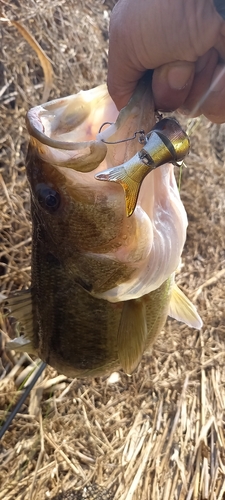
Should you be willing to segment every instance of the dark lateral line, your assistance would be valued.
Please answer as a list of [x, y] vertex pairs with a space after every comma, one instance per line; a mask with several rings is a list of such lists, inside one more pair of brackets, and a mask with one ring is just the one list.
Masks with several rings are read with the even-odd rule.
[[8, 429], [12, 421], [18, 412], [28, 396], [41, 374], [43, 372], [47, 365], [46, 363], [42, 362], [39, 367], [39, 368], [31, 382], [26, 388], [20, 398], [16, 405], [8, 417], [3, 425], [0, 430], [0, 439], [3, 437], [5, 433]]

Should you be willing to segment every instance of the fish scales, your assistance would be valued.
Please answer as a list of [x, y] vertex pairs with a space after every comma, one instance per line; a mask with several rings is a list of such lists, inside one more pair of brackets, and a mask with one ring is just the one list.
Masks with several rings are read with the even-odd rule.
[[[77, 283], [77, 270], [75, 266], [71, 267], [68, 262], [69, 272], [65, 263], [57, 258], [56, 249], [51, 247], [42, 231], [37, 225], [39, 238], [33, 238], [32, 273], [32, 282], [36, 284], [32, 290], [33, 301], [35, 305], [34, 320], [34, 327], [38, 324], [33, 342], [38, 351], [38, 355], [50, 365], [72, 377], [75, 373], [82, 376], [88, 375], [97, 376], [119, 369], [121, 365], [118, 352], [118, 335], [122, 314], [125, 306], [125, 320], [129, 315], [129, 308], [134, 309], [135, 300], [125, 302], [111, 303], [102, 299], [97, 299], [90, 295], [87, 283], [83, 282]], [[160, 288], [141, 298], [146, 310], [146, 321], [148, 336], [142, 349], [147, 349], [148, 345], [152, 343], [164, 324], [168, 313], [168, 301], [171, 293], [170, 278], [160, 286]], [[126, 338], [123, 334], [124, 342], [124, 351], [132, 350], [131, 330], [128, 329]], [[140, 323], [141, 319], [136, 310], [134, 321]]]

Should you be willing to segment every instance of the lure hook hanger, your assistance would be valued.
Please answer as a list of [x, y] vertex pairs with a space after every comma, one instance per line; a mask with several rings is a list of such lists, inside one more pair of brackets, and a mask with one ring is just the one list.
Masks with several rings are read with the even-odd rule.
[[[138, 138], [138, 142], [143, 145], [145, 145], [147, 141], [147, 139], [145, 131], [142, 129], [140, 130], [135, 132], [133, 136], [129, 138], [124, 139], [112, 142], [101, 139], [105, 144], [109, 144], [110, 145], [122, 143], [130, 141], [136, 139], [138, 134], [141, 136]], [[162, 120], [163, 116], [163, 114], [158, 111], [157, 110], [155, 114], [156, 122]], [[106, 121], [100, 127], [98, 133], [101, 133], [102, 129], [105, 125], [112, 125], [115, 123]]]
[[[105, 144], [109, 144], [110, 145], [122, 143], [130, 141], [136, 139], [139, 133], [140, 137], [138, 139], [139, 143], [142, 144], [146, 144], [146, 140], [147, 141], [145, 132], [142, 128], [141, 130], [135, 132], [133, 136], [132, 137], [112, 142], [101, 139]], [[111, 125], [114, 123], [110, 122], [104, 122], [101, 126], [98, 133], [101, 133], [102, 129], [105, 125]]]

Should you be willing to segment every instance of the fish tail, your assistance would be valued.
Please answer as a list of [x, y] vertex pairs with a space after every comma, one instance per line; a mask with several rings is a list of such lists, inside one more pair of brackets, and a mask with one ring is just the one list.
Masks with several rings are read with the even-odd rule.
[[150, 172], [150, 167], [147, 165], [141, 162], [139, 156], [135, 154], [135, 157], [130, 160], [123, 165], [117, 167], [113, 167], [100, 173], [96, 174], [95, 179], [105, 181], [110, 181], [119, 183], [122, 187], [125, 194], [126, 214], [129, 218], [133, 213], [135, 209], [142, 181], [146, 175]]

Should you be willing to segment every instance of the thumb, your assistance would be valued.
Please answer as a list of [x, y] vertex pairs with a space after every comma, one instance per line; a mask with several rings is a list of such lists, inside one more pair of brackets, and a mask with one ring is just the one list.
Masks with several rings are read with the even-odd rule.
[[191, 88], [195, 72], [195, 62], [188, 62], [178, 61], [173, 63], [169, 63], [161, 66], [154, 70], [152, 82], [152, 88], [155, 105], [155, 109], [163, 111], [171, 111], [179, 108], [183, 104], [187, 97]]

